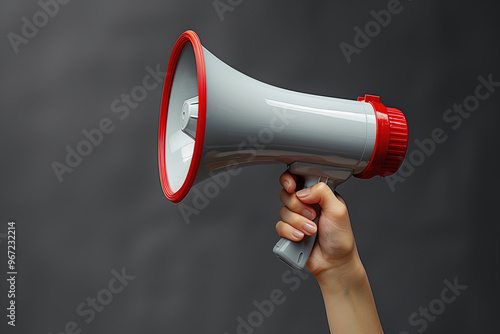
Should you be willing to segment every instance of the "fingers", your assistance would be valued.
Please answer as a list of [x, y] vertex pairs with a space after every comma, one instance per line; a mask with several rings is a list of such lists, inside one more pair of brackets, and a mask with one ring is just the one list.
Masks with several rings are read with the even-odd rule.
[[283, 189], [280, 194], [280, 199], [283, 204], [289, 209], [294, 212], [303, 216], [308, 219], [313, 220], [316, 216], [316, 211], [309, 205], [304, 203], [298, 199], [295, 193], [290, 194]]
[[318, 230], [315, 223], [303, 217], [298, 214], [291, 211], [287, 208], [283, 207], [280, 213], [281, 216], [284, 221], [279, 221], [276, 225], [276, 230], [280, 236], [293, 241], [299, 241], [303, 239], [304, 235], [313, 235]]
[[285, 171], [281, 176], [279, 182], [280, 180], [280, 183], [286, 191], [287, 192], [291, 194], [295, 192], [297, 185], [298, 180], [299, 182], [299, 177], [287, 171]]
[[299, 241], [306, 235], [313, 235], [317, 230], [316, 224], [312, 221], [316, 216], [315, 210], [310, 206], [301, 202], [295, 195], [295, 191], [300, 180], [298, 176], [287, 171], [281, 175], [280, 182], [283, 187], [283, 189], [280, 194], [280, 199], [285, 206], [281, 209], [280, 214], [282, 221], [278, 222], [276, 226], [276, 230], [280, 236], [295, 241]]
[[283, 207], [280, 212], [280, 217], [281, 215], [282, 220], [295, 229], [307, 235], [311, 235], [316, 233], [317, 229], [316, 224], [312, 221], [304, 217], [303, 216], [292, 211], [288, 207]]
[[298, 241], [302, 240], [304, 236], [303, 232], [300, 231], [294, 228], [290, 225], [282, 221], [279, 221], [276, 225], [276, 230], [279, 236], [287, 239], [293, 241]]
[[329, 186], [322, 182], [320, 182], [312, 187], [300, 190], [296, 194], [297, 199], [301, 202], [308, 204], [320, 203], [319, 204], [324, 212], [336, 218], [343, 218], [348, 215], [347, 208], [344, 201], [340, 196], [338, 197], [333, 193]]

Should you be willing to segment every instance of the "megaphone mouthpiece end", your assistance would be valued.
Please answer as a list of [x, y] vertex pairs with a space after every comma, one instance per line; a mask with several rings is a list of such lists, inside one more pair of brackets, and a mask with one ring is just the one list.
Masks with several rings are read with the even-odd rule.
[[[175, 203], [179, 202], [187, 195], [197, 176], [204, 144], [206, 117], [206, 81], [205, 62], [203, 50], [199, 37], [193, 30], [187, 30], [177, 40], [173, 48], [166, 73], [161, 105], [158, 144], [160, 179], [164, 193], [169, 200]], [[192, 86], [197, 90], [197, 94], [178, 96], [172, 93], [177, 66], [195, 69]], [[166, 145], [166, 141], [178, 135], [179, 131], [192, 138], [191, 142], [183, 141], [175, 151]], [[170, 103], [178, 106], [170, 110]], [[167, 174], [167, 160], [169, 160], [169, 168]], [[192, 48], [185, 49], [186, 44]], [[181, 117], [184, 110], [184, 118]], [[167, 123], [171, 124], [167, 128]], [[187, 142], [187, 145], [181, 144]]]

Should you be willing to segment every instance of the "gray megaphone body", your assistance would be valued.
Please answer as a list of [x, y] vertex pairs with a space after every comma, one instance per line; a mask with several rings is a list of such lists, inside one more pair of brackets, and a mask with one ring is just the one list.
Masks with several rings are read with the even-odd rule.
[[[319, 182], [326, 182], [332, 189], [352, 176], [367, 178], [390, 175], [397, 171], [405, 156], [408, 138], [407, 124], [403, 113], [397, 109], [385, 107], [376, 96], [366, 95], [356, 101], [299, 93], [275, 87], [255, 80], [233, 69], [218, 59], [202, 46], [198, 37], [193, 31], [187, 31], [179, 37], [174, 47], [167, 70], [161, 106], [159, 134], [159, 168], [162, 187], [168, 199], [176, 203], [182, 200], [193, 185], [207, 179], [211, 173], [235, 165], [247, 165], [279, 162], [287, 165], [290, 171], [304, 178], [304, 187], [310, 187]], [[307, 262], [315, 240], [315, 235], [296, 242], [281, 238], [274, 247], [274, 254], [295, 269], [302, 269]]]

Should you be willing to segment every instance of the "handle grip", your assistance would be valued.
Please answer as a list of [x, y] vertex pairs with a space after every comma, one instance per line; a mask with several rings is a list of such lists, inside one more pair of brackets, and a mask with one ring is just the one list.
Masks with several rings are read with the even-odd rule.
[[[317, 233], [310, 236], [305, 235], [303, 239], [297, 242], [281, 237], [276, 244], [273, 249], [274, 254], [281, 260], [283, 261], [291, 267], [296, 270], [302, 270], [307, 262], [311, 253], [311, 252], [316, 240]], [[314, 221], [317, 226], [321, 210], [318, 204], [316, 209], [317, 215]]]
[[[304, 188], [309, 188], [320, 182], [325, 182], [334, 191], [336, 186], [347, 180], [352, 174], [354, 170], [347, 168], [299, 162], [294, 162], [288, 166], [288, 170], [292, 173], [304, 177]], [[297, 242], [291, 241], [285, 238], [281, 238], [274, 247], [273, 251], [277, 257], [286, 263], [295, 270], [302, 270], [306, 264], [316, 241], [316, 234], [309, 236], [305, 236], [301, 241]], [[314, 221], [318, 227], [319, 218], [321, 214], [321, 207], [317, 204], [313, 206], [317, 213]]]
[[[307, 262], [313, 247], [316, 240], [317, 232], [313, 235], [309, 236], [305, 235], [303, 239], [297, 242], [281, 237], [275, 245], [273, 249], [274, 254], [281, 260], [283, 261], [295, 270], [302, 270]], [[318, 183], [321, 180], [317, 177], [311, 178], [306, 177], [304, 188], [308, 188]], [[317, 204], [313, 206], [317, 213], [314, 222], [317, 226], [321, 212], [321, 207]]]

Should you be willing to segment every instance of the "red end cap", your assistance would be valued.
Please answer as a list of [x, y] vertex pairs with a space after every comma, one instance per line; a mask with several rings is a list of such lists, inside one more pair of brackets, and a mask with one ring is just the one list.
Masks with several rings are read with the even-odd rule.
[[365, 97], [359, 97], [358, 101], [370, 103], [373, 107], [377, 121], [377, 132], [374, 150], [370, 162], [363, 172], [354, 176], [364, 179], [371, 178], [375, 176], [388, 176], [393, 174], [398, 170], [402, 163], [406, 154], [408, 139], [408, 128], [406, 119], [403, 113], [399, 109], [385, 107], [380, 101], [380, 97], [371, 95], [365, 95]]

